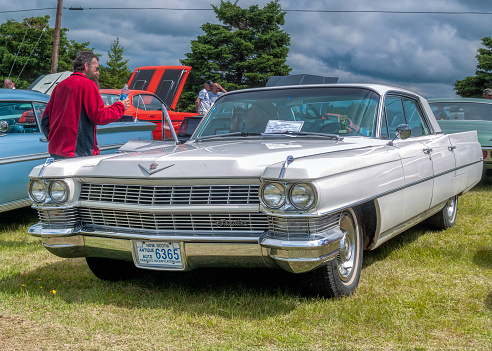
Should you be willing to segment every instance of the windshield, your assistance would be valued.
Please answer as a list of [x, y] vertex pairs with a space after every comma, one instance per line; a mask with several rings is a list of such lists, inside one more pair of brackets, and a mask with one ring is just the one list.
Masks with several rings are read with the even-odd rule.
[[468, 102], [431, 102], [430, 105], [437, 120], [485, 120], [492, 121], [492, 104]]
[[357, 136], [376, 137], [376, 132], [379, 95], [370, 90], [359, 88], [336, 87], [292, 88], [255, 91], [226, 95], [220, 98], [213, 107], [198, 131], [196, 136], [200, 138], [215, 135], [227, 135], [233, 133], [244, 135], [264, 133], [270, 134], [287, 133], [310, 133], [337, 134], [341, 136]]

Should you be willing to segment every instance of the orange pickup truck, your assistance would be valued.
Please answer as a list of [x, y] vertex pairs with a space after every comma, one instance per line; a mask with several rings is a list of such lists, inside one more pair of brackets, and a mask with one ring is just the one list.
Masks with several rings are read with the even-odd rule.
[[[162, 103], [164, 103], [174, 128], [177, 134], [182, 121], [186, 117], [197, 116], [197, 113], [181, 112], [175, 111], [181, 92], [191, 69], [189, 66], [146, 66], [135, 69], [130, 78], [128, 84], [130, 91], [129, 95], [131, 106], [125, 111], [124, 120], [136, 120], [149, 121], [158, 125], [153, 133], [154, 140], [162, 140]], [[110, 105], [119, 99], [120, 90], [116, 89], [101, 89], [100, 92], [105, 104]], [[164, 134], [165, 138], [171, 138], [171, 133], [166, 123]]]

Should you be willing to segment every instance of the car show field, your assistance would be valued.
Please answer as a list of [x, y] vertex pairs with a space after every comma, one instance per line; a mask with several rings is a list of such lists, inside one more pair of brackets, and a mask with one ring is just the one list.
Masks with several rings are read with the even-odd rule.
[[39, 245], [39, 239], [26, 234], [27, 228], [38, 221], [34, 210], [26, 208], [0, 214], [0, 347], [5, 350], [62, 350], [133, 350], [137, 349], [182, 350], [432, 350], [490, 350], [492, 343], [492, 236], [491, 232], [492, 190], [491, 185], [479, 185], [459, 199], [460, 215], [454, 227], [445, 231], [433, 230], [423, 225], [416, 226], [372, 251], [365, 253], [362, 269], [364, 277], [354, 295], [345, 299], [327, 299], [305, 296], [294, 276], [278, 270], [202, 269], [184, 273], [146, 271], [140, 278], [115, 283], [99, 280], [89, 270], [83, 259], [65, 259], [54, 256]]

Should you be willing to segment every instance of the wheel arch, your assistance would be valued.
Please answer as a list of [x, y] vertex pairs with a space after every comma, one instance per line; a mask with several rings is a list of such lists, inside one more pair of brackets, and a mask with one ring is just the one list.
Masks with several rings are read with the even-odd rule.
[[363, 249], [367, 251], [373, 243], [375, 239], [378, 226], [378, 212], [377, 207], [375, 201], [368, 201], [356, 207], [360, 214], [361, 222], [361, 226], [363, 233]]

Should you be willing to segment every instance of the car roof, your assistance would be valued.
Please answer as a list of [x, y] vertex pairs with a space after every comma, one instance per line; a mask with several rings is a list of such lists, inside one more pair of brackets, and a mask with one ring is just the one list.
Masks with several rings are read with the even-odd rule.
[[21, 89], [0, 89], [0, 101], [9, 101], [13, 100], [18, 101], [27, 101], [25, 102], [35, 101], [48, 102], [51, 96], [36, 91]]
[[399, 92], [415, 96], [425, 100], [422, 96], [414, 92], [398, 87], [380, 84], [345, 83], [341, 84], [336, 83], [334, 84], [320, 84], [302, 85], [280, 86], [257, 88], [244, 89], [228, 92], [227, 95], [232, 95], [230, 94], [252, 91], [276, 90], [293, 89], [298, 89], [321, 88], [358, 88], [369, 89], [374, 91], [381, 95], [385, 95], [387, 93]]
[[481, 98], [431, 98], [427, 99], [429, 103], [436, 103], [440, 102], [445, 103], [464, 103], [468, 102], [487, 104], [492, 104], [492, 100]]

